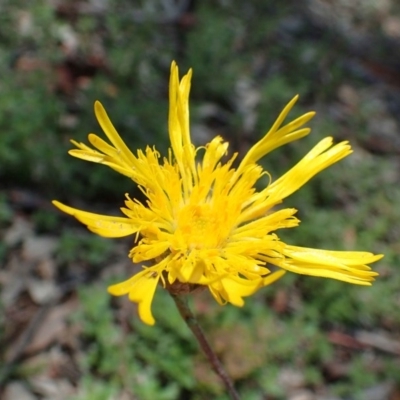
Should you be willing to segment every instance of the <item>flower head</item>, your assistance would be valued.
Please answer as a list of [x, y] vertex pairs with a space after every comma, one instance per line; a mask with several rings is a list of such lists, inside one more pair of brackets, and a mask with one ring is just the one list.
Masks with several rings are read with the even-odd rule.
[[148, 147], [133, 154], [118, 134], [100, 103], [95, 102], [95, 114], [111, 145], [92, 133], [88, 138], [95, 150], [82, 143], [72, 142], [77, 148], [69, 153], [81, 159], [106, 165], [133, 180], [147, 198], [146, 205], [126, 194], [125, 207], [121, 208], [124, 217], [105, 216], [79, 210], [54, 201], [58, 208], [75, 217], [96, 234], [107, 237], [119, 237], [134, 235], [136, 244], [128, 255], [136, 263], [152, 261], [153, 266], [143, 266], [143, 270], [127, 280], [109, 287], [109, 293], [116, 296], [129, 295], [130, 300], [137, 303], [140, 317], [147, 324], [154, 325], [151, 304], [158, 282], [170, 288], [178, 284], [207, 287], [219, 304], [231, 303], [241, 307], [244, 303], [243, 298], [280, 278], [287, 271], [308, 275], [331, 278], [361, 285], [370, 285], [376, 275], [368, 265], [383, 257], [367, 252], [347, 252], [320, 250], [289, 245], [281, 241], [276, 233], [278, 229], [296, 227], [299, 223], [293, 208], [273, 209], [285, 198], [297, 190], [317, 173], [350, 154], [352, 150], [347, 141], [334, 145], [331, 137], [321, 140], [299, 163], [278, 179], [259, 191], [255, 187], [257, 181], [267, 173], [257, 162], [268, 153], [285, 144], [308, 135], [311, 129], [303, 127], [315, 114], [309, 112], [284, 125], [285, 118], [297, 100], [297, 95], [289, 102], [271, 128], [248, 152], [236, 168], [232, 167], [236, 154], [224, 163], [222, 159], [227, 153], [228, 143], [218, 136], [205, 146], [196, 148], [191, 142], [189, 124], [189, 96], [192, 70], [179, 81], [178, 66], [172, 62], [169, 89], [169, 134], [171, 146], [167, 157], [162, 158], [154, 148]]

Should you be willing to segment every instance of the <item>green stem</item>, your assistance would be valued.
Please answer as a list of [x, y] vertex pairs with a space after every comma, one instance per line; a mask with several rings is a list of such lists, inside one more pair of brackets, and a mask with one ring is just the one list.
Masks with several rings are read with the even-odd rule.
[[196, 338], [201, 348], [211, 364], [214, 370], [223, 382], [232, 400], [240, 400], [240, 397], [235, 389], [232, 381], [226, 372], [220, 361], [212, 349], [201, 328], [195, 316], [192, 312], [188, 304], [187, 295], [171, 294], [182, 317]]

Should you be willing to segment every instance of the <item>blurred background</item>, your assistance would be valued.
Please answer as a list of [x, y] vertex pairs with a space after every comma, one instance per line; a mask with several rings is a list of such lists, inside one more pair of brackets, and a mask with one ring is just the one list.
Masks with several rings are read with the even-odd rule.
[[288, 0], [281, 2], [266, 0], [117, 0], [0, 0], [0, 8], [0, 384], [1, 400], [177, 400], [227, 399], [221, 385], [201, 354], [167, 294], [159, 289], [153, 307], [157, 322], [154, 327], [144, 326], [137, 317], [135, 305], [124, 299], [111, 298], [106, 291], [107, 285], [131, 275], [133, 267], [127, 255], [134, 238], [111, 241], [93, 235], [69, 217], [60, 214], [49, 202], [54, 198], [83, 209], [117, 215], [125, 194], [138, 195], [133, 182], [102, 166], [69, 157], [70, 139], [85, 141], [89, 131], [103, 135], [92, 112], [95, 99], [103, 103], [120, 134], [132, 149], [155, 145], [163, 155], [168, 149], [167, 115], [168, 80], [171, 60], [177, 60], [181, 73], [194, 68], [191, 97], [191, 131], [195, 144], [204, 144], [218, 133], [230, 142], [230, 151], [240, 151], [240, 156], [267, 131], [285, 104], [297, 93], [301, 98], [289, 118], [311, 110], [317, 111], [309, 137], [281, 148], [261, 161], [274, 179], [291, 167], [320, 139], [331, 134], [337, 141], [350, 140], [355, 153], [322, 173], [284, 203], [299, 210], [300, 228], [279, 233], [287, 243], [327, 249], [362, 250], [386, 254], [384, 259], [372, 267], [381, 274], [372, 287], [356, 287], [345, 283], [290, 274], [248, 299], [242, 309], [218, 306], [208, 293], [195, 294], [192, 305], [243, 398], [247, 400], [400, 400], [400, 223], [400, 4], [393, 0]]

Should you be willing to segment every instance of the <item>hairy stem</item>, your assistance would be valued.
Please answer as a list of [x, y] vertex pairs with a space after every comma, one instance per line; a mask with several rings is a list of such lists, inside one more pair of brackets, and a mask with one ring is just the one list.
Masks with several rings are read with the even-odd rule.
[[228, 375], [220, 361], [207, 340], [202, 329], [193, 313], [192, 312], [188, 304], [188, 300], [186, 295], [172, 294], [171, 294], [182, 317], [196, 338], [201, 348], [211, 364], [213, 369], [223, 382], [232, 400], [240, 400], [239, 395], [235, 389], [232, 381]]

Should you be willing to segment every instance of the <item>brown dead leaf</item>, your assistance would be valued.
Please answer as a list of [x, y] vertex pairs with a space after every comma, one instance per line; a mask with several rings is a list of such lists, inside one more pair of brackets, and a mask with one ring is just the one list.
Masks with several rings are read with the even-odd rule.
[[25, 384], [19, 381], [15, 381], [10, 383], [6, 386], [6, 388], [4, 394], [3, 400], [36, 400], [36, 396], [35, 396], [30, 392]]
[[77, 309], [79, 304], [76, 298], [72, 298], [72, 299], [54, 307], [50, 310], [43, 320], [40, 326], [36, 331], [29, 345], [25, 349], [24, 354], [27, 355], [36, 353], [43, 350], [61, 338], [65, 332], [68, 316]]
[[389, 400], [400, 400], [400, 386], [397, 384], [393, 389], [392, 394], [391, 392]]
[[32, 223], [28, 221], [24, 218], [17, 216], [13, 221], [12, 225], [7, 229], [5, 233], [3, 238], [3, 242], [9, 247], [15, 246], [17, 244], [28, 237], [32, 236], [33, 232], [33, 228]]
[[42, 280], [31, 277], [27, 281], [27, 289], [29, 294], [35, 302], [40, 305], [48, 304], [50, 302], [55, 300], [61, 296], [62, 292], [59, 286], [54, 283], [56, 282], [49, 280]]
[[281, 370], [278, 375], [277, 380], [280, 386], [286, 393], [290, 393], [294, 391], [305, 387], [306, 379], [304, 373], [298, 369], [290, 367], [286, 367]]
[[400, 340], [397, 340], [389, 336], [389, 334], [385, 332], [378, 332], [358, 331], [355, 336], [358, 341], [364, 345], [373, 347], [380, 350], [393, 354], [400, 355]]
[[328, 338], [331, 343], [342, 346], [347, 348], [356, 349], [364, 349], [365, 345], [358, 340], [352, 336], [338, 331], [332, 331], [328, 333]]
[[65, 379], [53, 379], [49, 377], [41, 376], [30, 379], [30, 382], [35, 392], [46, 399], [51, 400], [66, 400], [70, 398], [75, 393], [75, 389], [72, 384]]
[[307, 389], [300, 389], [295, 391], [288, 396], [288, 400], [317, 400], [316, 396], [309, 390]]
[[57, 269], [56, 263], [54, 259], [48, 258], [44, 258], [46, 259], [41, 260], [37, 263], [35, 271], [37, 276], [38, 276], [43, 279], [48, 280], [53, 280], [55, 277]]
[[394, 388], [394, 383], [389, 381], [385, 381], [383, 382], [375, 385], [364, 390], [360, 393], [360, 398], [364, 400], [389, 400]]
[[6, 308], [12, 305], [20, 294], [25, 288], [26, 276], [28, 271], [21, 262], [19, 255], [15, 253], [10, 256], [10, 258], [4, 268], [4, 270], [0, 271], [0, 283], [2, 287], [2, 291], [0, 293], [0, 299], [2, 303]]
[[24, 260], [32, 262], [37, 262], [46, 259], [50, 258], [56, 249], [58, 242], [58, 238], [51, 236], [33, 236], [25, 238], [23, 245], [22, 256]]

